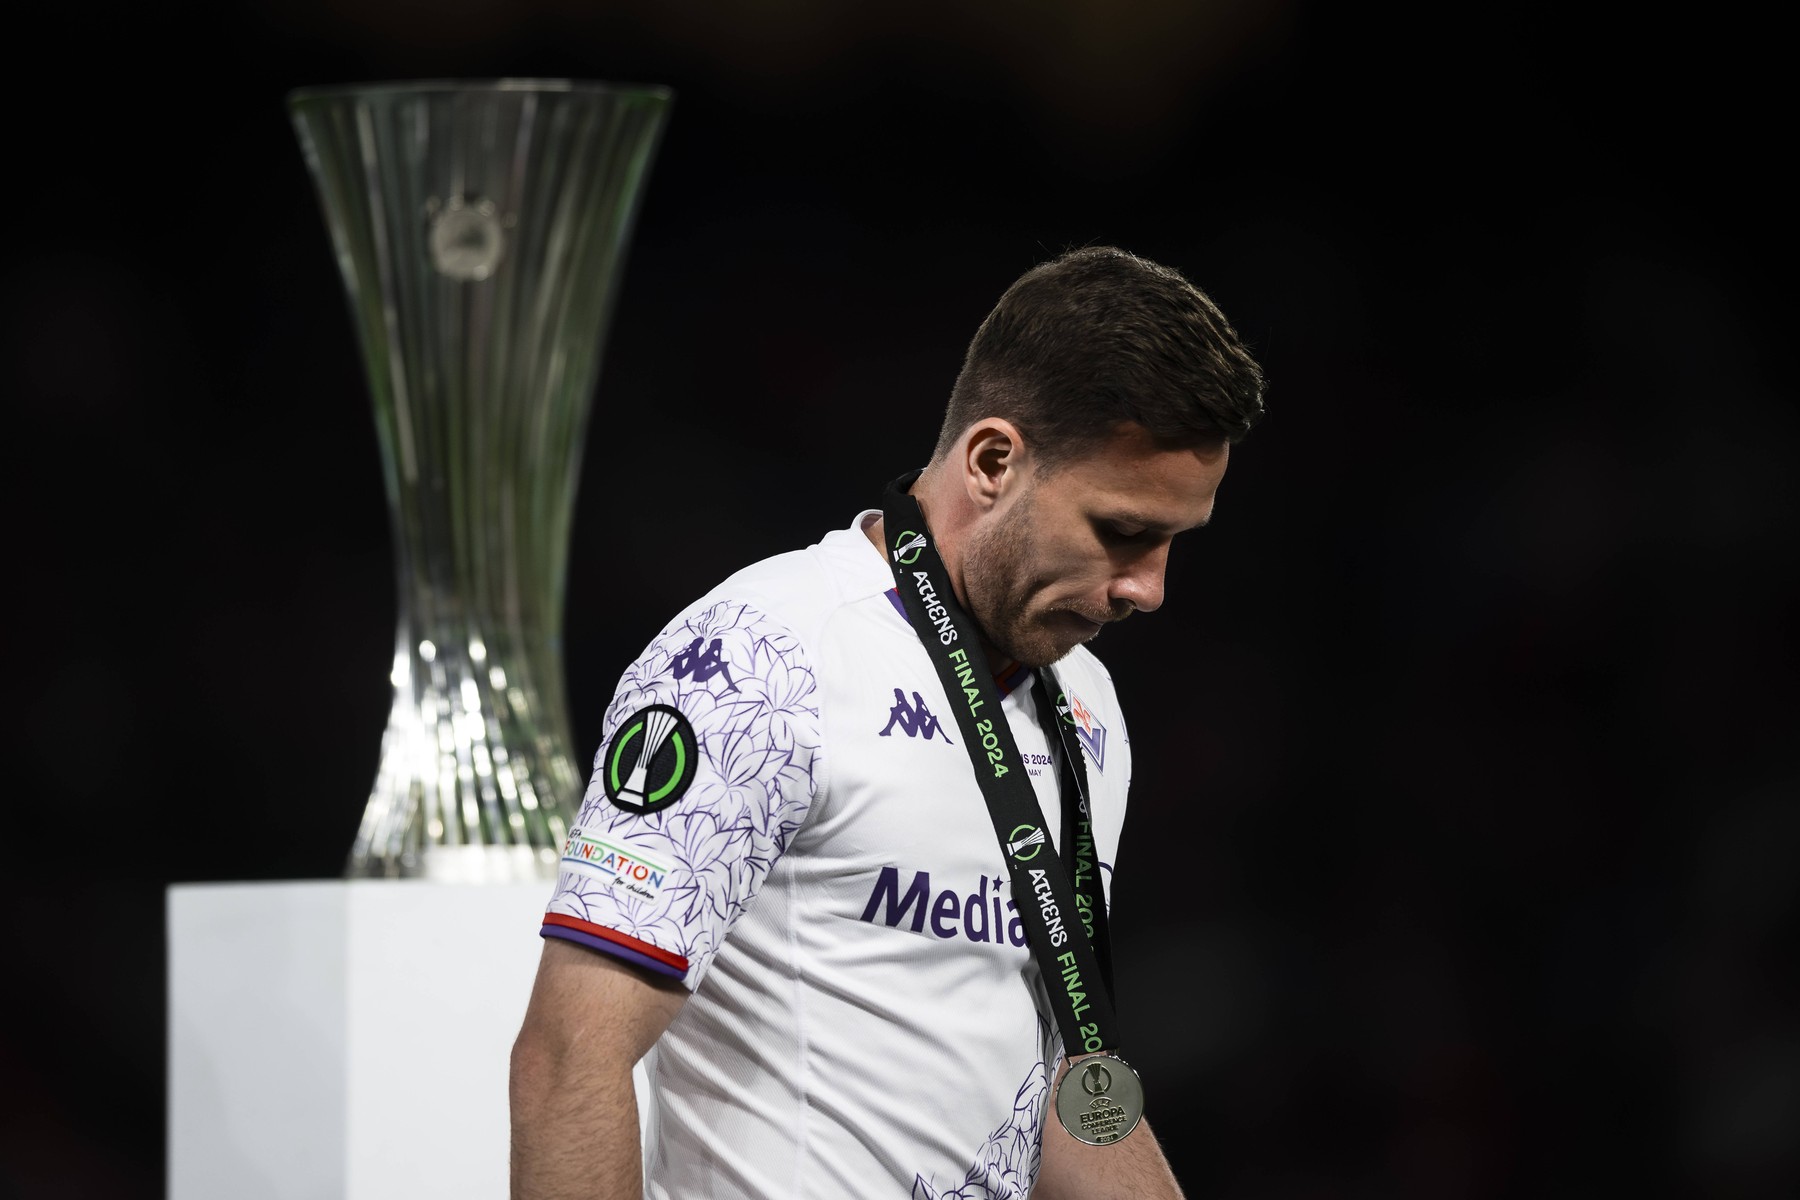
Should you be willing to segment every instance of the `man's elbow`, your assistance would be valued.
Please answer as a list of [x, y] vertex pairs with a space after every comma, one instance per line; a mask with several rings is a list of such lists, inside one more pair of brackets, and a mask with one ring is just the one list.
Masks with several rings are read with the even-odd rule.
[[537, 1022], [527, 1019], [512, 1045], [509, 1070], [509, 1094], [514, 1118], [534, 1112], [555, 1089], [557, 1073], [562, 1055], [551, 1036]]

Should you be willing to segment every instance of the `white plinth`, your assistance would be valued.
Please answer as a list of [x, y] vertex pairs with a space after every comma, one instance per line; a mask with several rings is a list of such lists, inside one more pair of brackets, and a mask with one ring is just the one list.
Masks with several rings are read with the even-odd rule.
[[542, 948], [537, 929], [552, 887], [548, 883], [452, 884], [418, 881], [323, 881], [182, 885], [169, 888], [169, 1200], [393, 1200], [399, 1198], [498, 1200], [508, 1192], [508, 1064]]

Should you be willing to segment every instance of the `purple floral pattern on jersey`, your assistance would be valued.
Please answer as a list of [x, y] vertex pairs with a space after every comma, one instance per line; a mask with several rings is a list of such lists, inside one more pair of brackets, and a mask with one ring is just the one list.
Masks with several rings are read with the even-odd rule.
[[1041, 1165], [1042, 1131], [1050, 1079], [1060, 1061], [1060, 1047], [1050, 1035], [1050, 1025], [1040, 1016], [1037, 1023], [1045, 1057], [1053, 1065], [1048, 1076], [1042, 1066], [1035, 1066], [1016, 1093], [1008, 1120], [990, 1134], [958, 1186], [940, 1189], [916, 1174], [910, 1200], [1025, 1200], [1034, 1185]]
[[[789, 630], [746, 603], [722, 601], [670, 624], [623, 675], [604, 721], [602, 747], [576, 823], [579, 829], [674, 868], [653, 900], [622, 893], [583, 869], [564, 866], [548, 909], [623, 933], [689, 961], [688, 983], [692, 987], [803, 821], [814, 794], [821, 751], [817, 680], [804, 650]], [[637, 814], [611, 804], [599, 780], [604, 749], [623, 720], [652, 703], [674, 706], [689, 720], [702, 747], [701, 763], [689, 790], [666, 810]], [[714, 639], [727, 670], [693, 671], [695, 639], [710, 651]]]

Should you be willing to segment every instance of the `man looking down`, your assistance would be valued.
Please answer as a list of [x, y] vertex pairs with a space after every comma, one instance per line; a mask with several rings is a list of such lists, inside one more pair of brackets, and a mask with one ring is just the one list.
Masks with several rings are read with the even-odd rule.
[[[1072, 251], [1030, 270], [1008, 289], [972, 340], [927, 466], [892, 482], [880, 503], [813, 545], [739, 570], [672, 620], [625, 672], [604, 720], [604, 741], [544, 919], [544, 956], [512, 1062], [513, 1197], [775, 1198], [1179, 1197], [1112, 1022], [1106, 906], [1131, 771], [1131, 749], [1109, 675], [1085, 646], [1110, 623], [1160, 608], [1171, 540], [1208, 522], [1231, 448], [1262, 413], [1262, 373], [1216, 305], [1177, 272], [1108, 246]], [[645, 1055], [656, 1104], [641, 1156], [631, 1069]]]

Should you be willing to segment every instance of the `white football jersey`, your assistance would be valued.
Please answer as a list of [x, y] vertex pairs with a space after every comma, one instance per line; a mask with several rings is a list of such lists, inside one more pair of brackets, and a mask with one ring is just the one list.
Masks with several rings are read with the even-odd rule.
[[[654, 1095], [645, 1165], [646, 1195], [657, 1199], [902, 1196], [963, 1200], [1027, 1194], [1037, 1174], [1047, 1095], [1062, 1046], [1011, 893], [1008, 872], [949, 699], [902, 610], [887, 562], [861, 531], [880, 514], [871, 511], [807, 549], [766, 560], [734, 575], [671, 622], [624, 675], [604, 720], [604, 739], [542, 930], [682, 979], [693, 994], [646, 1061]], [[1086, 762], [1100, 879], [1109, 888], [1132, 763], [1110, 676], [1080, 647], [1054, 667]], [[1051, 842], [1061, 839], [1060, 741], [1039, 722], [1033, 673], [1019, 667], [1001, 675], [1005, 714], [1036, 787]]]

